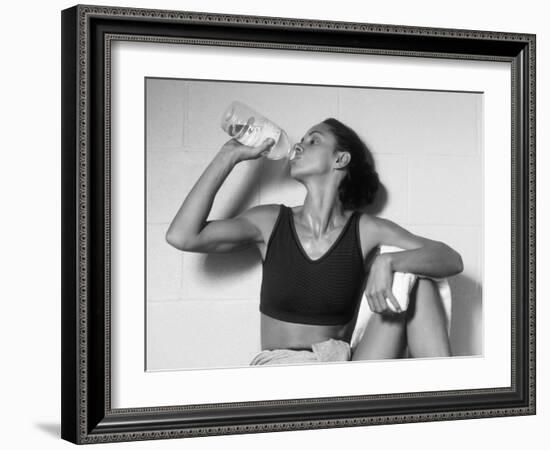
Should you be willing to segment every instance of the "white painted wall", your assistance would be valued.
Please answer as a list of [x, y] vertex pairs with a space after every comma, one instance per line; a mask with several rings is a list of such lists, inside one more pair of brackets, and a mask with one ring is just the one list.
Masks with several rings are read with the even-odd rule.
[[[231, 254], [199, 254], [175, 250], [164, 241], [165, 232], [184, 198], [223, 143], [229, 139], [219, 125], [222, 110], [234, 99], [242, 100], [286, 129], [293, 143], [299, 140], [308, 128], [328, 117], [336, 117], [356, 130], [371, 149], [383, 186], [379, 202], [372, 212], [392, 220], [420, 235], [446, 242], [463, 254], [465, 272], [450, 280], [454, 295], [451, 339], [454, 355], [481, 354], [481, 280], [482, 170], [481, 125], [482, 93], [467, 93], [241, 83], [194, 80], [148, 79], [147, 84], [147, 308], [147, 366], [149, 370], [245, 365], [260, 348], [258, 304], [261, 281], [261, 262], [258, 252], [252, 249]], [[304, 187], [287, 176], [284, 163], [257, 159], [238, 164], [217, 193], [209, 219], [230, 217], [254, 205], [269, 203], [302, 204], [305, 193]]]

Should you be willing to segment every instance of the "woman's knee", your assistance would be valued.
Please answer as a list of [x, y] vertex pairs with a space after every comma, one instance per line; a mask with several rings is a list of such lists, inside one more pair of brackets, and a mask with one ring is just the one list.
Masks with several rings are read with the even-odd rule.
[[431, 279], [419, 278], [415, 286], [414, 294], [411, 298], [411, 302], [408, 314], [407, 336], [409, 343], [409, 347], [413, 357], [436, 356], [450, 356], [450, 345], [447, 327], [447, 320], [443, 306], [443, 302], [438, 289], [437, 282]]
[[387, 359], [399, 358], [402, 354], [405, 343], [405, 329], [406, 321], [403, 315], [385, 315], [374, 313], [370, 318], [362, 338], [357, 345], [352, 354], [352, 360]]
[[420, 290], [420, 293], [429, 293], [435, 296], [439, 297], [439, 293], [436, 281], [430, 278], [418, 278], [415, 284], [417, 295]]
[[414, 315], [418, 302], [425, 304], [441, 304], [441, 299], [436, 281], [428, 278], [418, 278], [410, 292], [409, 301], [408, 314], [409, 318]]

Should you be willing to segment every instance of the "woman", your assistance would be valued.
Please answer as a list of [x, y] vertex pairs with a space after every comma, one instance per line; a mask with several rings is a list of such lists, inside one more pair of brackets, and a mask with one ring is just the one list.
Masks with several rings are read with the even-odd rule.
[[[233, 139], [224, 144], [188, 194], [167, 231], [166, 238], [171, 245], [183, 251], [210, 253], [236, 251], [255, 244], [261, 253], [263, 270], [260, 306], [262, 352], [253, 359], [252, 364], [273, 364], [299, 361], [398, 358], [407, 345], [412, 357], [451, 355], [443, 308], [434, 281], [420, 277], [412, 292], [409, 307], [403, 313], [391, 290], [394, 272], [409, 272], [428, 277], [441, 278], [460, 273], [464, 269], [460, 255], [446, 244], [414, 235], [392, 222], [358, 211], [373, 200], [379, 184], [366, 146], [353, 130], [335, 119], [329, 118], [311, 128], [295, 147], [296, 155], [290, 163], [290, 176], [305, 186], [307, 193], [303, 205], [292, 208], [275, 204], [257, 205], [230, 219], [207, 221], [215, 195], [234, 166], [242, 161], [261, 157], [274, 143], [267, 141], [255, 148], [244, 146]], [[351, 355], [349, 346], [363, 292], [373, 313], [362, 338]], [[402, 252], [378, 254], [377, 250], [382, 244], [402, 247]]]

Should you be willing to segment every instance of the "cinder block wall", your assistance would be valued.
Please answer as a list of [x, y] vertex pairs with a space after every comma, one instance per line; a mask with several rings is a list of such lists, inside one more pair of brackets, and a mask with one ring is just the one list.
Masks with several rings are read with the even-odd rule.
[[[448, 243], [463, 255], [465, 271], [450, 280], [453, 293], [451, 341], [454, 355], [481, 355], [482, 171], [482, 137], [481, 122], [482, 99], [481, 94], [395, 90], [149, 79], [146, 84], [147, 238], [147, 370], [160, 370], [247, 365], [253, 354], [260, 350], [259, 294], [261, 279], [261, 261], [258, 251], [251, 249], [236, 253], [208, 255], [178, 251], [166, 244], [164, 235], [179, 206], [202, 172], [228, 137], [221, 129], [219, 122], [223, 110], [234, 98], [245, 102], [285, 128], [294, 142], [302, 137], [308, 128], [328, 117], [335, 117], [355, 129], [371, 149], [384, 187], [381, 199], [371, 212], [394, 221], [417, 234]], [[216, 197], [209, 219], [228, 218], [256, 204], [270, 203], [301, 204], [306, 193], [301, 185], [285, 177], [286, 169], [283, 163], [261, 159], [240, 163], [229, 176]]]

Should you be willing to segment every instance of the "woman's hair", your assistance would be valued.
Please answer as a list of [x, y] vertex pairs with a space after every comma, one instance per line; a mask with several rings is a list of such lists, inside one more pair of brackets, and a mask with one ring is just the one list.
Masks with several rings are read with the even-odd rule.
[[375, 170], [372, 156], [366, 145], [357, 134], [356, 132], [336, 119], [332, 118], [328, 118], [322, 122], [328, 125], [336, 140], [336, 146], [335, 151], [349, 152], [351, 157], [349, 163], [346, 167], [347, 171], [346, 177], [342, 180], [338, 188], [340, 201], [342, 202], [345, 209], [360, 209], [373, 202], [379, 187], [379, 177]]

